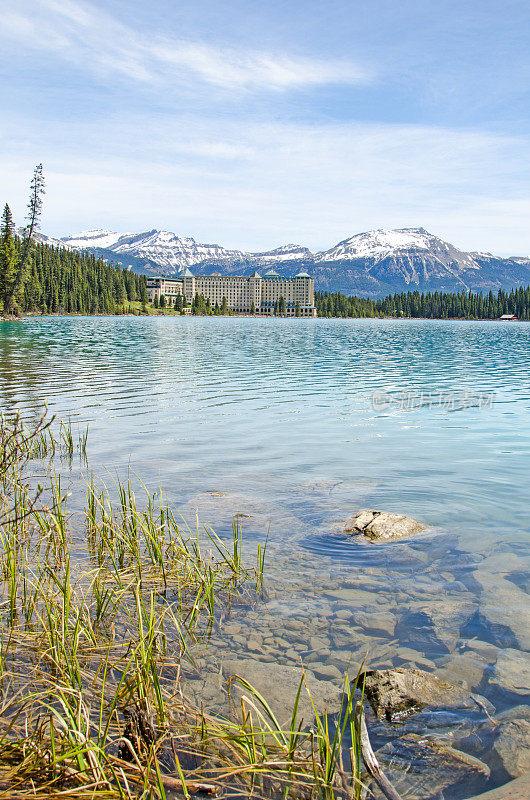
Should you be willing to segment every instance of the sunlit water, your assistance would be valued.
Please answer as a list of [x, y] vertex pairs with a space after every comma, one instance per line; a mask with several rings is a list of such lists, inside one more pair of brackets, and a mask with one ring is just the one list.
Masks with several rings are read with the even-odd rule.
[[[0, 323], [0, 386], [2, 407], [39, 415], [45, 401], [56, 416], [90, 424], [89, 457], [94, 473], [138, 477], [151, 489], [162, 488], [188, 521], [198, 516], [222, 533], [230, 528], [232, 516], [239, 513], [248, 552], [269, 533], [268, 614], [280, 627], [285, 618], [303, 620], [314, 627], [289, 646], [269, 643], [270, 652], [284, 665], [301, 658], [340, 669], [345, 650], [366, 654], [372, 665], [408, 664], [447, 671], [490, 697], [500, 709], [522, 701], [504, 672], [493, 672], [501, 649], [529, 650], [530, 631], [521, 630], [527, 621], [530, 447], [530, 325], [481, 322], [346, 320], [280, 320], [239, 318], [42, 318]], [[353, 543], [340, 534], [340, 522], [362, 507], [407, 513], [433, 528], [409, 542], [381, 545]], [[357, 617], [357, 611], [373, 612], [366, 592], [377, 593], [376, 612], [391, 612], [391, 622]], [[303, 640], [313, 633], [328, 640], [320, 654]], [[223, 636], [217, 643], [244, 654], [246, 645]], [[259, 634], [255, 658], [268, 651]]]

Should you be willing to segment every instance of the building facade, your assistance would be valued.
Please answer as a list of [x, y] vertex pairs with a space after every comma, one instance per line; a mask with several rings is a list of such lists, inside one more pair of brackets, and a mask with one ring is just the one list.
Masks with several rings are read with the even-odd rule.
[[164, 295], [168, 305], [174, 305], [178, 295], [182, 296], [189, 307], [196, 295], [201, 295], [214, 309], [217, 304], [221, 309], [224, 299], [229, 310], [235, 313], [248, 314], [253, 312], [257, 315], [272, 316], [280, 303], [282, 306], [281, 313], [286, 316], [316, 317], [316, 310], [314, 302], [314, 280], [304, 271], [290, 279], [282, 277], [272, 269], [262, 276], [256, 271], [250, 276], [225, 276], [215, 273], [208, 275], [195, 275], [187, 268], [176, 278], [153, 277], [147, 278], [147, 292], [151, 301]]

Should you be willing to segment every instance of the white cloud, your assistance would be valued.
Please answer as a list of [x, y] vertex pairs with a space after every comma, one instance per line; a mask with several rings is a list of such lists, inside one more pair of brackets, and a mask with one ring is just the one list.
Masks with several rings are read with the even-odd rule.
[[85, 228], [104, 227], [120, 230], [138, 230], [158, 227], [236, 248], [259, 249], [293, 241], [321, 250], [359, 231], [381, 227], [423, 226], [463, 248], [505, 253], [530, 253], [528, 174], [526, 155], [530, 143], [523, 137], [509, 137], [476, 131], [409, 125], [350, 124], [309, 126], [281, 123], [242, 126], [234, 121], [131, 117], [127, 119], [35, 126], [34, 138], [10, 148], [10, 132], [22, 127], [16, 120], [4, 121], [4, 140], [0, 135], [0, 169], [7, 195], [21, 216], [27, 180], [33, 164], [44, 159], [48, 184], [43, 225], [51, 234], [61, 235]]
[[0, 37], [17, 41], [38, 50], [45, 50], [82, 68], [110, 78], [117, 75], [146, 84], [182, 83], [193, 79], [228, 90], [261, 90], [279, 91], [335, 83], [363, 84], [372, 78], [368, 71], [349, 62], [286, 56], [282, 54], [230, 48], [219, 48], [203, 42], [171, 39], [162, 35], [142, 35], [95, 6], [68, 0], [27, 0], [25, 12], [15, 11], [8, 6], [3, 10]]

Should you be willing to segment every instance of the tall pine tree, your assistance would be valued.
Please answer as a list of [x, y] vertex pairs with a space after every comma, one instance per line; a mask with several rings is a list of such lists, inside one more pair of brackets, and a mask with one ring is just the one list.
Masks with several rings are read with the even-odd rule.
[[14, 226], [11, 212], [8, 204], [6, 203], [2, 216], [0, 247], [0, 300], [1, 308], [5, 313], [9, 313], [9, 307], [6, 308], [7, 300], [11, 295], [16, 275], [16, 271], [18, 256], [14, 236]]

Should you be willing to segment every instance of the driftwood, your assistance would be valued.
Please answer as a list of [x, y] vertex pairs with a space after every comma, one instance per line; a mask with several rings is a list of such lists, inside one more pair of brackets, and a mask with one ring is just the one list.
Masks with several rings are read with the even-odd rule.
[[403, 800], [381, 769], [378, 762], [371, 745], [364, 716], [364, 710], [362, 702], [358, 702], [356, 706], [355, 715], [355, 726], [359, 733], [362, 757], [367, 770], [387, 799], [388, 800]]

